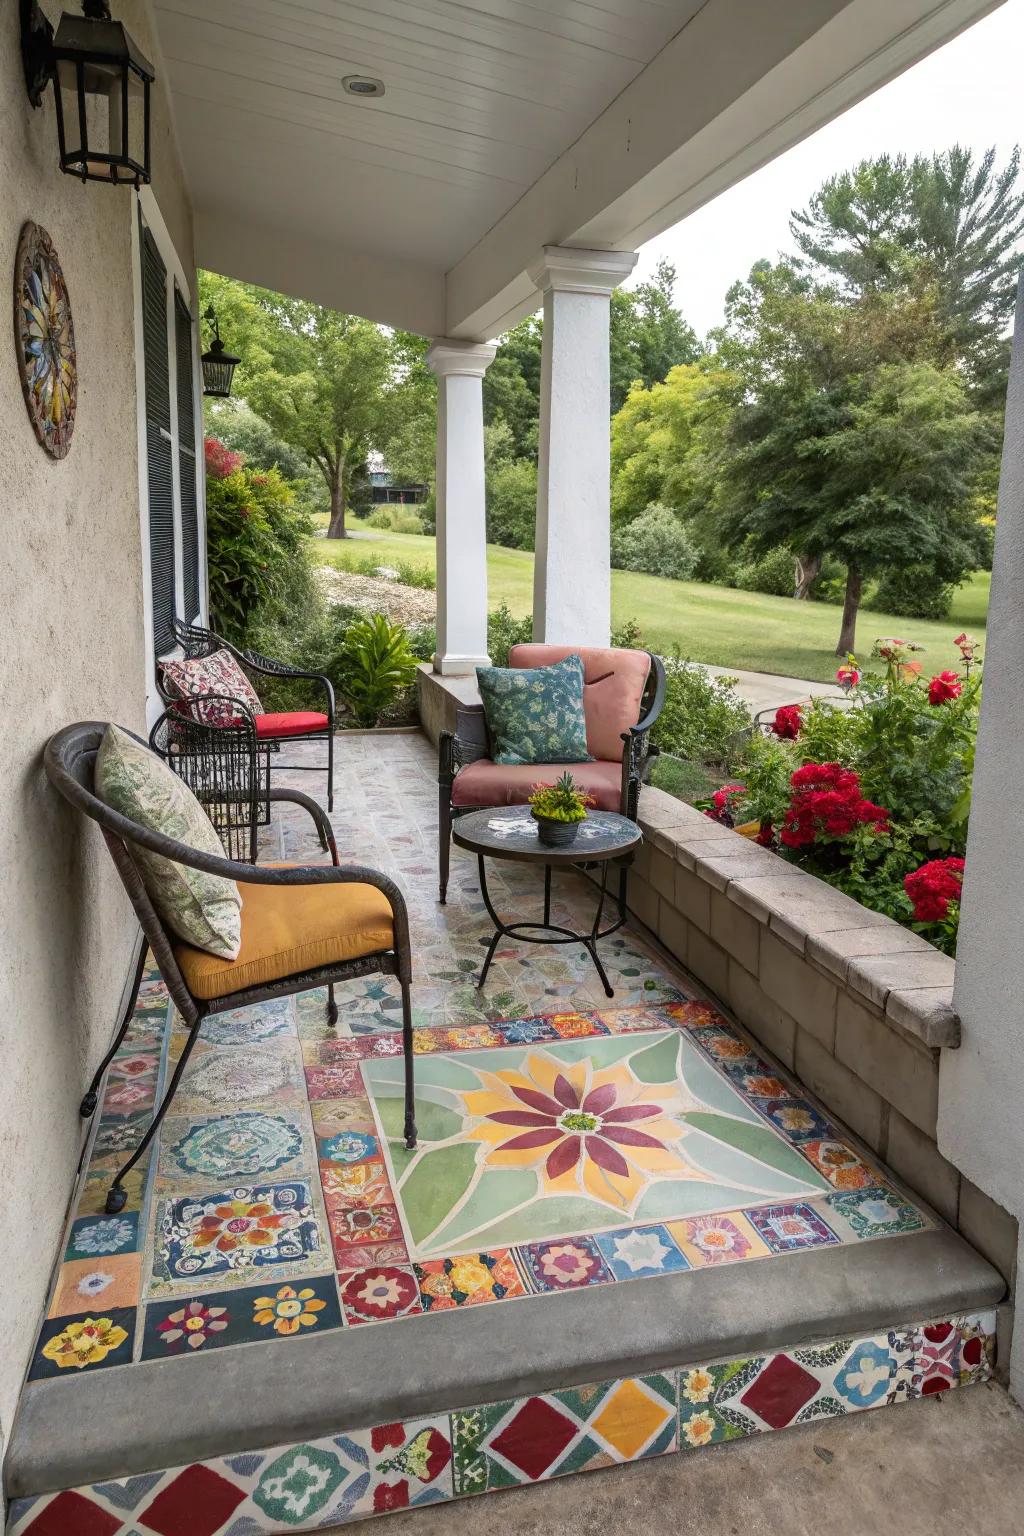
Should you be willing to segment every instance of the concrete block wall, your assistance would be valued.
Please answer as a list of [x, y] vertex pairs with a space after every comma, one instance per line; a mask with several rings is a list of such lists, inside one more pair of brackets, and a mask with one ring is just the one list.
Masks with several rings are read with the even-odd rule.
[[1018, 1224], [940, 1154], [935, 1140], [942, 1051], [959, 1047], [960, 1025], [951, 1003], [955, 962], [919, 937], [655, 788], [644, 787], [638, 816], [646, 839], [631, 872], [629, 904], [634, 916], [784, 1065], [899, 1176], [999, 1268], [1013, 1288]]

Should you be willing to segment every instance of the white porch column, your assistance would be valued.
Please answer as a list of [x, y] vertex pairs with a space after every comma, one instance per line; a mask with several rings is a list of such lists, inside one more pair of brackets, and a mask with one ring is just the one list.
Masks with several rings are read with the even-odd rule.
[[609, 362], [610, 294], [634, 268], [638, 254], [547, 246], [528, 274], [544, 296], [544, 310], [533, 620], [534, 640], [583, 645], [608, 645], [610, 628], [610, 495]]
[[438, 378], [436, 469], [436, 529], [437, 603], [435, 671], [447, 675], [472, 673], [477, 665], [487, 665], [487, 583], [482, 378], [496, 351], [493, 345], [441, 338], [431, 346], [425, 361]]
[[[1020, 597], [1024, 588], [1024, 277], [1019, 288], [1006, 413], [985, 657], [984, 691], [976, 753], [953, 1001], [962, 1023], [962, 1047], [943, 1052], [940, 1064], [938, 1150], [966, 1176], [960, 1190], [960, 1227], [973, 1242], [972, 1224], [989, 1239], [1009, 1224], [983, 1197], [987, 1197], [1019, 1221], [1018, 1272], [1024, 1275], [1024, 945], [1022, 941], [1022, 892], [1024, 857], [1024, 627]], [[1012, 1392], [1024, 1401], [1024, 1328], [1017, 1321], [1009, 1364]]]

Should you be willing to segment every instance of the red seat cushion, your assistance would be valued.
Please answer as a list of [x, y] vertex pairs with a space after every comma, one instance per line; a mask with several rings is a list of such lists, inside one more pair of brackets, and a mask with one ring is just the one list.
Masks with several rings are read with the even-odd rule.
[[[467, 765], [458, 772], [452, 787], [452, 804], [462, 807], [491, 807], [526, 803], [533, 788], [539, 783], [552, 783], [566, 771], [565, 764], [499, 765], [488, 759], [482, 759]], [[617, 812], [621, 810], [621, 788], [622, 766], [620, 762], [593, 761], [568, 765], [577, 785], [594, 797], [598, 809]]]
[[256, 734], [258, 739], [294, 736], [327, 729], [329, 722], [326, 714], [309, 711], [294, 711], [296, 712], [264, 713], [255, 717]]

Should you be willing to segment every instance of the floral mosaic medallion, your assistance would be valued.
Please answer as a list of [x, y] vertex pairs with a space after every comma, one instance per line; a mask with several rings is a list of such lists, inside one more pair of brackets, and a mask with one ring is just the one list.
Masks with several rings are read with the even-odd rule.
[[75, 421], [77, 401], [77, 357], [70, 301], [62, 268], [48, 231], [28, 220], [20, 231], [15, 268], [15, 327], [19, 370], [26, 406], [38, 441], [52, 458], [61, 459], [69, 452]]
[[748, 1220], [772, 1253], [784, 1253], [836, 1243], [839, 1239], [814, 1208], [805, 1204], [767, 1207], [747, 1213]]
[[199, 1113], [236, 1110], [239, 1105], [251, 1105], [272, 1100], [275, 1106], [299, 1101], [301, 1090], [300, 1073], [292, 1052], [271, 1042], [255, 1049], [229, 1048], [210, 1050], [193, 1058], [186, 1069], [174, 1108]]
[[344, 1313], [349, 1324], [382, 1321], [420, 1312], [419, 1291], [415, 1274], [409, 1269], [397, 1266], [377, 1266], [349, 1275], [340, 1275], [339, 1282]]
[[85, 1370], [130, 1363], [135, 1327], [135, 1308], [98, 1308], [94, 1311], [75, 1316], [66, 1316], [44, 1323], [29, 1375], [30, 1380], [63, 1375], [73, 1376]]
[[518, 1273], [512, 1253], [506, 1250], [495, 1253], [467, 1254], [441, 1260], [429, 1260], [414, 1267], [424, 1311], [443, 1310], [525, 1295], [527, 1291]]
[[274, 1185], [236, 1187], [213, 1194], [168, 1200], [161, 1210], [158, 1248], [154, 1263], [154, 1279], [189, 1280], [320, 1259], [320, 1231], [313, 1212], [309, 1185], [294, 1182]]
[[[829, 1190], [829, 1181], [758, 1112], [679, 1030], [576, 1036], [571, 1032], [531, 1045], [422, 1055], [417, 1068], [418, 1149], [409, 1155], [401, 1142], [401, 1062], [371, 1058], [362, 1062], [362, 1074], [382, 1131], [410, 1251], [417, 1260], [448, 1252], [469, 1240], [486, 1247], [620, 1228], [625, 1221], [649, 1222]], [[677, 1248], [669, 1244], [677, 1268], [686, 1265]]]
[[166, 1174], [170, 1168], [186, 1175], [198, 1175], [210, 1180], [219, 1180], [233, 1175], [243, 1177], [272, 1173], [295, 1160], [302, 1151], [302, 1134], [298, 1127], [281, 1116], [258, 1112], [240, 1112], [195, 1124], [173, 1141], [167, 1151], [166, 1165], [161, 1170]]
[[126, 1212], [116, 1216], [82, 1217], [73, 1223], [65, 1257], [70, 1260], [83, 1258], [90, 1259], [135, 1251], [138, 1243], [138, 1212]]

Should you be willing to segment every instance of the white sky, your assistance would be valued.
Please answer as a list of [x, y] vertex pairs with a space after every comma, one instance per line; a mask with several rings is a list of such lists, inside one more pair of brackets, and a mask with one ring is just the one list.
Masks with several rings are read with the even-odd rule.
[[642, 248], [630, 286], [649, 275], [660, 258], [667, 257], [677, 268], [676, 304], [701, 336], [723, 320], [725, 292], [736, 279], [745, 278], [754, 262], [794, 249], [787, 226], [791, 209], [802, 208], [827, 176], [883, 152], [933, 152], [958, 142], [979, 150], [998, 145], [997, 163], [1003, 163], [1015, 143], [1024, 142], [1024, 117], [1020, 70], [1024, 52], [1024, 0], [1008, 0], [1005, 5], [886, 86]]

